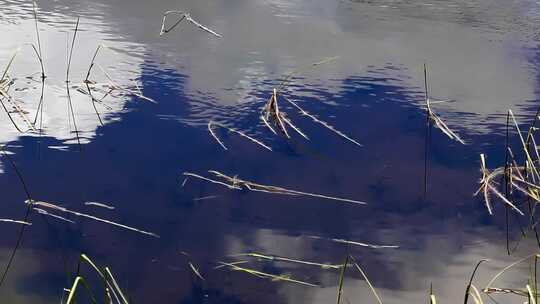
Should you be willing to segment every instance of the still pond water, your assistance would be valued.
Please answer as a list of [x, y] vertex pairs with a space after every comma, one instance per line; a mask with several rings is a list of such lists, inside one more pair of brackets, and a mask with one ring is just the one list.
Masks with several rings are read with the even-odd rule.
[[[23, 176], [33, 198], [159, 234], [158, 239], [67, 214], [74, 224], [34, 213], [0, 294], [0, 303], [58, 303], [73, 277], [79, 253], [86, 253], [101, 265], [109, 265], [134, 303], [334, 303], [340, 272], [303, 265], [235, 257], [239, 253], [254, 252], [324, 263], [342, 263], [347, 247], [329, 239], [343, 239], [374, 244], [399, 245], [398, 249], [373, 249], [351, 245], [350, 252], [361, 264], [386, 303], [424, 303], [431, 283], [440, 303], [460, 303], [472, 267], [482, 258], [490, 259], [477, 275], [477, 285], [482, 287], [501, 267], [536, 250], [533, 240], [522, 241], [514, 256], [507, 257], [504, 209], [498, 207], [490, 217], [480, 199], [473, 197], [479, 178], [479, 153], [487, 153], [490, 167], [503, 163], [505, 112], [512, 108], [524, 124], [532, 119], [539, 101], [540, 67], [539, 39], [540, 3], [527, 0], [514, 1], [282, 0], [83, 1], [40, 0], [37, 5], [40, 38], [46, 77], [43, 88], [39, 80], [40, 66], [28, 44], [37, 42], [31, 1], [0, 0], [0, 63], [4, 67], [17, 48], [21, 48], [9, 72], [13, 80], [11, 92], [19, 106], [42, 127], [43, 133], [18, 133], [4, 111], [0, 116], [0, 139]], [[260, 110], [284, 74], [334, 55], [339, 59], [296, 75], [282, 91], [305, 109], [364, 144], [361, 148], [335, 135], [283, 104], [291, 119], [310, 137], [309, 142], [296, 134], [290, 140], [272, 134], [259, 119]], [[182, 187], [184, 171], [202, 174], [211, 169], [259, 183], [367, 201], [368, 205], [360, 206], [313, 198], [230, 190], [191, 178]], [[468, 144], [453, 142], [436, 129], [432, 133], [428, 197], [423, 199], [425, 117], [423, 106], [423, 64], [428, 63], [431, 96], [454, 101], [435, 105], [437, 112]], [[128, 94], [113, 94], [97, 105], [103, 123], [99, 122], [89, 96], [80, 90], [96, 47], [105, 43], [96, 60], [117, 84], [136, 88], [156, 103]], [[2, 192], [1, 218], [24, 219], [26, 195], [7, 156], [1, 159], [0, 188]], [[187, 24], [159, 37], [162, 14], [168, 10], [185, 10], [200, 22], [224, 35], [219, 39]], [[318, 284], [315, 288], [264, 279], [215, 267], [219, 261], [250, 260], [246, 267]], [[344, 296], [351, 303], [376, 302], [362, 277], [351, 270], [345, 279]], [[224, 151], [206, 130], [210, 120], [245, 132], [272, 147], [272, 153], [235, 134], [215, 130], [228, 149]], [[2, 222], [0, 240], [0, 265], [4, 268], [17, 241], [20, 226]], [[65, 85], [67, 46], [71, 41], [78, 16], [80, 21], [70, 69], [72, 116]], [[521, 288], [526, 284], [527, 268], [519, 268], [502, 279], [500, 286]], [[183, 252], [187, 252], [206, 280], [195, 277]], [[94, 79], [103, 84], [108, 80], [99, 69], [94, 69]], [[522, 303], [525, 299], [500, 296], [501, 303]], [[84, 204], [94, 201], [116, 207], [112, 210]], [[512, 242], [519, 238], [517, 229], [511, 229]], [[16, 122], [24, 126], [24, 121], [13, 112]]]

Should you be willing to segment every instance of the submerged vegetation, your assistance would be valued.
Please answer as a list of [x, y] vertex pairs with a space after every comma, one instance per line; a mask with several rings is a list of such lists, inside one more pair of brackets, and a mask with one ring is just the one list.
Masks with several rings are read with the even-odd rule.
[[[537, 232], [536, 206], [540, 201], [540, 156], [535, 138], [540, 109], [524, 136], [512, 111], [508, 110], [507, 136], [504, 165], [494, 169], [488, 168], [485, 154], [480, 154], [481, 185], [475, 195], [482, 195], [488, 214], [493, 215], [495, 208], [492, 196], [502, 202], [506, 211], [507, 230], [510, 219], [508, 212], [512, 211], [526, 218], [526, 225], [519, 221], [522, 239], [534, 233], [540, 247], [540, 239]], [[277, 283], [286, 283], [308, 287], [325, 287], [322, 283], [303, 277], [301, 272], [290, 274], [265, 269], [261, 264], [280, 263], [312, 268], [321, 271], [334, 271], [336, 278], [336, 304], [355, 301], [347, 297], [347, 273], [354, 271], [366, 284], [376, 302], [382, 304], [384, 297], [379, 293], [361, 265], [362, 260], [351, 252], [352, 247], [360, 247], [364, 249], [399, 249], [398, 245], [380, 245], [351, 240], [308, 235], [308, 239], [334, 242], [347, 250], [343, 262], [326, 262], [276, 255], [266, 252], [242, 252], [225, 257], [223, 261], [216, 261], [213, 270], [226, 270]], [[96, 46], [83, 82], [72, 85], [70, 78], [70, 69], [81, 21], [77, 17], [71, 41], [66, 50], [67, 64], [65, 83], [69, 124], [73, 126], [78, 146], [82, 152], [82, 145], [70, 89], [88, 96], [100, 125], [104, 125], [102, 114], [98, 106], [106, 110], [112, 109], [106, 104], [107, 99], [129, 96], [156, 104], [156, 100], [145, 95], [137, 84], [119, 84], [98, 61], [101, 50], [114, 51], [103, 44]], [[277, 86], [273, 88], [269, 98], [262, 106], [256, 104], [259, 122], [275, 136], [282, 135], [288, 140], [295, 134], [310, 142], [311, 136], [295, 124], [289, 111], [293, 110], [340, 138], [358, 147], [364, 146], [352, 136], [348, 135], [305, 109], [285, 89], [295, 74], [335, 61], [337, 57], [331, 57], [296, 70], [285, 76]], [[85, 219], [154, 238], [160, 238], [158, 234], [71, 208], [66, 208], [60, 204], [35, 200], [16, 164], [5, 150], [5, 144], [0, 151], [14, 169], [26, 194], [26, 211], [23, 219], [0, 219], [0, 225], [9, 224], [21, 225], [16, 241], [0, 280], [0, 288], [5, 281], [22, 241], [26, 227], [32, 227], [31, 214], [37, 214], [71, 225], [78, 224], [73, 218]], [[478, 288], [474, 283], [475, 275], [485, 260], [480, 261], [476, 266], [465, 289], [464, 304], [471, 300], [480, 304], [498, 294], [516, 296], [528, 303], [538, 303], [538, 290], [536, 273], [537, 261], [540, 255], [535, 253], [518, 260], [499, 271], [484, 288]], [[75, 275], [70, 277], [72, 284], [64, 289], [61, 303], [76, 303], [78, 299], [87, 298], [91, 303], [128, 304], [131, 300], [120, 287], [108, 266], [101, 268], [85, 254], [80, 254]], [[11, 76], [11, 67], [18, 53], [12, 55], [1, 74], [0, 83], [0, 104], [15, 129], [21, 133], [43, 133], [44, 83], [49, 76], [45, 74], [36, 3], [33, 2], [37, 46], [30, 44], [40, 65], [41, 95], [33, 120], [28, 117], [29, 111], [9, 94], [15, 79]], [[225, 174], [215, 170], [209, 170], [210, 177], [190, 172], [183, 172], [182, 188], [190, 178], [221, 186], [229, 190], [273, 194], [291, 198], [302, 197], [356, 205], [367, 205], [364, 201], [313, 192], [294, 190], [286, 186], [267, 185]], [[452, 130], [434, 110], [433, 105], [445, 101], [432, 101], [428, 89], [427, 68], [424, 64], [424, 80], [426, 125], [424, 165], [424, 198], [428, 191], [428, 172], [431, 129], [435, 127], [451, 140], [461, 144], [466, 143], [456, 132]], [[183, 23], [188, 23], [217, 38], [223, 38], [221, 34], [193, 19], [189, 13], [182, 11], [166, 11], [163, 15], [159, 36], [168, 34]], [[228, 126], [224, 123], [208, 120], [207, 131], [223, 150], [228, 151], [227, 145], [220, 139], [218, 130], [222, 129], [239, 136], [270, 152], [274, 152], [272, 146], [243, 131]], [[521, 288], [496, 287], [495, 283], [509, 270], [524, 263], [530, 263], [531, 275], [526, 285]], [[185, 258], [191, 275], [199, 282], [207, 282], [207, 276], [195, 263], [189, 254], [180, 252]], [[111, 212], [117, 209], [114, 205], [96, 202], [83, 202], [84, 206], [96, 207]], [[520, 144], [517, 150], [509, 145], [510, 125], [515, 128]], [[432, 285], [427, 296], [430, 303], [437, 304], [436, 291]], [[96, 66], [101, 73], [102, 83], [96, 80]], [[219, 197], [211, 195], [194, 199], [195, 201]], [[82, 265], [88, 266], [91, 273], [83, 274]], [[178, 18], [170, 26], [166, 21], [174, 16]], [[91, 284], [97, 278], [101, 285], [96, 287]], [[512, 251], [508, 244], [508, 254]]]

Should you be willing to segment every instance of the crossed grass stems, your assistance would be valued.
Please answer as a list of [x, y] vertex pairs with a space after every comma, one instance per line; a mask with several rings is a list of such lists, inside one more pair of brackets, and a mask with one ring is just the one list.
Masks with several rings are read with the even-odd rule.
[[[506, 161], [504, 166], [491, 171], [487, 169], [485, 155], [481, 154], [481, 167], [482, 177], [479, 189], [476, 194], [482, 193], [489, 213], [494, 213], [490, 197], [495, 194], [505, 205], [507, 216], [510, 209], [521, 215], [525, 214], [513, 200], [518, 194], [525, 198], [530, 225], [537, 238], [535, 214], [536, 203], [540, 201], [540, 179], [538, 164], [540, 160], [534, 135], [538, 118], [538, 112], [524, 140], [513, 113], [509, 110], [507, 122], [511, 118], [518, 132], [524, 154], [524, 164], [519, 165], [508, 143], [508, 122], [507, 127]], [[44, 85], [47, 77], [45, 73], [39, 32], [36, 6], [33, 2], [33, 10], [37, 40], [37, 45], [30, 44], [40, 64], [41, 72], [41, 94], [34, 120], [27, 118], [27, 113], [9, 92], [15, 81], [8, 74], [17, 52], [11, 58], [4, 70], [0, 79], [0, 102], [14, 127], [21, 133], [40, 131], [40, 136], [43, 129]], [[273, 89], [270, 97], [261, 110], [260, 120], [275, 135], [282, 133], [287, 139], [291, 138], [289, 128], [308, 141], [308, 136], [292, 122], [288, 114], [279, 108], [278, 99], [284, 100], [301, 114], [346, 140], [358, 146], [362, 146], [359, 142], [308, 112], [296, 103], [280, 93], [287, 83], [297, 71], [292, 71], [278, 87]], [[537, 303], [536, 265], [539, 255], [535, 254], [522, 259], [506, 267], [493, 278], [481, 291], [489, 297], [496, 293], [511, 294], [527, 298], [530, 303]], [[137, 85], [134, 89], [118, 84], [103, 67], [96, 63], [96, 59], [101, 49], [108, 48], [104, 45], [98, 45], [82, 85], [72, 86], [79, 92], [89, 96], [100, 124], [104, 124], [96, 105], [101, 105], [108, 109], [112, 109], [103, 102], [108, 96], [119, 97], [127, 95], [134, 96], [150, 102], [156, 101], [145, 96]], [[51, 212], [59, 212], [93, 220], [154, 237], [159, 237], [154, 233], [65, 208], [56, 204], [33, 200], [19, 171], [4, 150], [5, 145], [0, 152], [7, 157], [15, 170], [27, 194], [27, 211], [24, 220], [0, 219], [0, 222], [21, 224], [19, 238], [0, 282], [3, 283], [21, 240], [25, 227], [31, 225], [29, 218], [31, 211], [70, 223], [75, 221]], [[84, 277], [78, 273], [82, 262], [90, 265], [103, 281], [105, 303], [128, 303], [128, 300], [118, 285], [109, 268], [99, 269], [91, 259], [82, 253], [77, 274], [70, 289], [66, 289], [67, 303], [75, 302], [75, 295], [82, 284], [87, 292], [93, 304], [98, 302]], [[208, 171], [223, 180], [213, 180], [187, 171], [184, 175], [194, 177], [222, 185], [234, 190], [246, 190], [294, 196], [308, 196], [362, 205], [364, 202], [259, 184], [226, 175], [216, 171]], [[348, 253], [343, 264], [328, 264], [252, 252], [238, 255], [262, 260], [301, 264], [319, 267], [326, 270], [340, 270], [338, 286], [337, 303], [341, 303], [346, 270], [351, 265], [361, 274], [378, 302], [383, 302], [365, 273], [352, 255]], [[466, 144], [433, 110], [432, 105], [441, 101], [431, 101], [428, 91], [427, 80], [427, 70], [424, 64], [426, 115], [426, 141], [425, 188], [427, 192], [427, 185], [429, 146], [432, 126], [438, 128], [449, 138], [462, 144]], [[491, 285], [508, 269], [534, 258], [534, 277], [524, 289], [498, 288]], [[194, 20], [189, 13], [178, 11], [166, 11], [163, 17], [160, 35], [168, 33], [185, 21], [219, 38], [223, 37], [215, 31]], [[317, 284], [295, 279], [288, 275], [275, 275], [240, 266], [248, 261], [220, 262], [217, 268], [227, 267], [232, 270], [247, 273], [257, 277], [315, 287]], [[67, 46], [66, 90], [68, 98], [68, 108], [79, 146], [81, 146], [70, 91], [70, 67], [80, 20], [77, 20], [71, 46]], [[210, 133], [223, 149], [228, 150], [212, 129], [217, 126], [244, 137], [268, 150], [273, 150], [269, 146], [241, 131], [227, 127], [222, 124], [210, 121], [208, 127]], [[482, 260], [474, 270], [466, 290], [464, 304], [471, 298], [477, 303], [483, 303], [482, 295], [472, 282], [477, 269]], [[395, 248], [395, 246], [374, 245], [338, 239], [329, 240], [349, 246], [358, 245], [374, 248]], [[92, 71], [96, 65], [109, 82], [100, 84], [91, 79]], [[206, 280], [193, 262], [187, 261], [191, 271], [201, 280]], [[179, 19], [172, 26], [166, 27], [166, 20], [169, 15], [178, 15]], [[113, 210], [114, 207], [101, 203], [89, 202], [84, 204]], [[20, 127], [11, 114], [16, 113], [26, 126], [26, 129]], [[436, 298], [431, 287], [429, 297], [430, 303], [436, 303]], [[311, 65], [313, 67], [335, 60], [331, 58]], [[498, 179], [503, 179], [504, 191], [498, 190]], [[40, 116], [39, 128], [35, 127]]]
[[[537, 227], [539, 222], [536, 217], [536, 208], [540, 200], [540, 156], [535, 136], [538, 129], [536, 126], [539, 119], [540, 112], [539, 108], [527, 130], [523, 132], [513, 112], [509, 110], [506, 118], [505, 161], [504, 165], [490, 170], [487, 165], [486, 154], [480, 154], [480, 166], [481, 178], [479, 182], [479, 187], [475, 194], [482, 197], [487, 210], [490, 215], [494, 215], [494, 198], [503, 203], [505, 210], [506, 232], [506, 243], [508, 255], [515, 251], [521, 240], [533, 234], [539, 247], [540, 243]], [[520, 237], [512, 247], [510, 243], [510, 225], [512, 218], [517, 216], [515, 222], [519, 225]], [[519, 138], [517, 150], [510, 145], [510, 137], [512, 127]], [[525, 221], [525, 226], [521, 223]]]

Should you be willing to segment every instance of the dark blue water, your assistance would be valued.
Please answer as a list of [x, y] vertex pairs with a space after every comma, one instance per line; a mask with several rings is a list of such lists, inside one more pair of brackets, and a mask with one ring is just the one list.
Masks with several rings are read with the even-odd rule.
[[[38, 6], [46, 72], [43, 134], [18, 134], [6, 115], [0, 116], [1, 138], [11, 155], [1, 157], [3, 172], [0, 176], [3, 201], [0, 218], [23, 219], [27, 196], [9, 159], [16, 164], [33, 198], [159, 234], [158, 239], [83, 218], [66, 215], [75, 225], [33, 212], [0, 295], [3, 303], [47, 303], [59, 301], [73, 279], [79, 254], [85, 253], [100, 265], [109, 266], [133, 303], [326, 303], [335, 301], [339, 272], [303, 265], [233, 256], [241, 253], [255, 252], [323, 263], [341, 264], [347, 250], [358, 260], [386, 303], [425, 302], [431, 282], [441, 304], [461, 301], [469, 274], [479, 259], [492, 259], [477, 276], [479, 288], [508, 263], [535, 250], [535, 239], [523, 240], [514, 256], [506, 256], [505, 209], [497, 203], [494, 216], [489, 216], [481, 198], [472, 197], [479, 183], [479, 153], [486, 153], [491, 168], [503, 164], [505, 109], [512, 108], [524, 125], [532, 119], [538, 105], [538, 55], [534, 35], [537, 4], [525, 2], [501, 9], [486, 3], [398, 3], [394, 10], [391, 3], [327, 2], [234, 1], [230, 3], [185, 1], [180, 4], [167, 1], [156, 4], [120, 1], [98, 3], [42, 1]], [[73, 87], [83, 81], [94, 49], [102, 42], [112, 48], [98, 57], [118, 83], [139, 86], [143, 95], [156, 100], [155, 104], [134, 96], [116, 96], [107, 100], [109, 108], [97, 105], [105, 123], [101, 126], [87, 96], [71, 90], [81, 145], [68, 114], [65, 84], [66, 32], [72, 34], [76, 17], [82, 16], [71, 74]], [[351, 144], [281, 102], [282, 109], [311, 138], [275, 136], [259, 121], [260, 110], [283, 75], [296, 68], [336, 54], [338, 61], [298, 74], [282, 92], [306, 110], [364, 144], [364, 148]], [[191, 178], [182, 186], [185, 171], [208, 176], [207, 169], [263, 184], [366, 201], [369, 205], [361, 206], [314, 198], [231, 190]], [[438, 113], [468, 144], [460, 145], [433, 128], [430, 145], [428, 194], [424, 199], [425, 112], [422, 107], [423, 85], [421, 65], [428, 61], [432, 96], [456, 101], [435, 106]], [[0, 15], [6, 38], [0, 46], [1, 63], [7, 62], [15, 46], [35, 41], [31, 5], [0, 0], [3, 11]], [[11, 70], [20, 102], [33, 118], [39, 100], [40, 82], [25, 81], [24, 77], [40, 70], [26, 45]], [[195, 18], [225, 35], [221, 41], [188, 26], [158, 38], [161, 13], [168, 9], [189, 9]], [[250, 260], [244, 266], [321, 285], [309, 287], [264, 279], [224, 268], [214, 269], [220, 261]], [[361, 276], [350, 270], [345, 283], [345, 298], [352, 303], [375, 301]], [[272, 146], [272, 153], [235, 134], [217, 128], [216, 132], [229, 149], [224, 152], [205, 127], [210, 120], [236, 128]], [[4, 268], [18, 237], [20, 226], [1, 222], [0, 265]], [[500, 285], [523, 288], [527, 282], [527, 268], [520, 268], [503, 278]], [[400, 247], [396, 249], [373, 249], [330, 242], [330, 238]], [[511, 243], [519, 239], [518, 216], [512, 216]], [[85, 205], [89, 201], [115, 206], [114, 211]], [[206, 279], [199, 280], [189, 268], [190, 260]], [[503, 303], [520, 302], [520, 298], [501, 296]], [[83, 272], [99, 286], [94, 274], [87, 268]]]

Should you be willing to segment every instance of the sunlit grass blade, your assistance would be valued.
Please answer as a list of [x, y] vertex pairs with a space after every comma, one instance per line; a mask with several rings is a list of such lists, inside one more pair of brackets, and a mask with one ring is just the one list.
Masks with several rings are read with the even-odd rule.
[[55, 205], [47, 202], [39, 201], [33, 201], [29, 202], [27, 199], [26, 203], [35, 206], [39, 206], [50, 209], [71, 214], [73, 215], [90, 219], [100, 222], [128, 230], [129, 230], [153, 237], [160, 238], [157, 234], [139, 229], [122, 224], [108, 220], [104, 219], [91, 215], [70, 210], [66, 208]]

